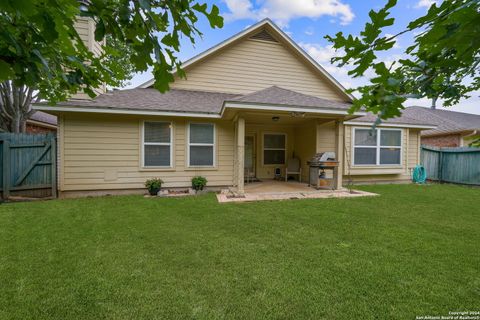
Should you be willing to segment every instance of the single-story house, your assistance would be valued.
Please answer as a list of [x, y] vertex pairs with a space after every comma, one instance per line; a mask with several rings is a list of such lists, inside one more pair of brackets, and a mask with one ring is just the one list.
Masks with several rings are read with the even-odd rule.
[[271, 21], [267, 18], [182, 64], [188, 79], [175, 78], [170, 91], [163, 94], [152, 87], [153, 81], [149, 81], [134, 89], [102, 93], [94, 99], [73, 99], [55, 106], [37, 105], [35, 108], [58, 116], [59, 190], [62, 196], [73, 196], [94, 194], [143, 192], [145, 179], [160, 177], [169, 188], [190, 186], [192, 177], [199, 175], [206, 177], [210, 188], [232, 187], [242, 194], [246, 175], [260, 179], [271, 179], [284, 175], [289, 162], [298, 158], [302, 168], [302, 181], [308, 181], [308, 160], [319, 152], [334, 152], [340, 165], [333, 179], [340, 187], [347, 179], [356, 182], [406, 182], [410, 180], [411, 169], [420, 161], [420, 130], [435, 128], [428, 122], [404, 116], [382, 123], [371, 136], [370, 131], [375, 117], [362, 111], [348, 113], [353, 98], [340, 84]]
[[26, 121], [26, 132], [31, 134], [44, 133], [52, 133], [56, 132], [57, 128], [57, 117], [51, 114], [46, 113], [41, 111], [37, 111]]
[[437, 109], [418, 107], [409, 107], [404, 111], [404, 115], [414, 117], [422, 121], [428, 121], [437, 128], [421, 131], [421, 143], [424, 145], [440, 147], [462, 147], [467, 146], [473, 141], [480, 138], [480, 115]]

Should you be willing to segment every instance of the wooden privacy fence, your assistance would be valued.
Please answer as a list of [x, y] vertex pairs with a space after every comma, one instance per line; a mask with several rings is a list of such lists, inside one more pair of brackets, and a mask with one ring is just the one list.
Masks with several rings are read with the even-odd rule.
[[33, 197], [56, 197], [57, 193], [56, 176], [56, 141], [55, 134], [24, 134], [0, 133], [0, 185], [3, 199], [7, 199], [12, 196]]
[[447, 182], [463, 184], [480, 185], [480, 148], [471, 148], [467, 147], [453, 148], [443, 148], [422, 146], [421, 153], [421, 164], [425, 167], [427, 174], [427, 179], [442, 182]]

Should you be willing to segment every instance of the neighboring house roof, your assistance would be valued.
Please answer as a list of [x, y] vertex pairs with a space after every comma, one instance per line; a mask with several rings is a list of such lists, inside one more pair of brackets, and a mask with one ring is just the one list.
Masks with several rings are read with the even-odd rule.
[[[268, 28], [268, 31], [273, 34], [274, 37], [277, 38], [290, 47], [301, 58], [314, 68], [318, 73], [324, 77], [350, 101], [354, 99], [353, 95], [347, 93], [345, 88], [316, 61], [274, 23], [270, 19], [266, 18], [240, 32], [209, 49], [197, 55], [186, 61], [181, 66], [183, 70], [189, 68], [208, 57], [216, 53], [220, 50], [242, 39], [246, 38], [263, 29]], [[137, 87], [140, 88], [150, 88], [154, 83], [154, 79], [151, 79]]]
[[409, 107], [404, 110], [404, 114], [409, 117], [413, 117], [420, 121], [427, 121], [435, 125], [436, 129], [427, 130], [422, 132], [422, 136], [429, 136], [459, 133], [477, 130], [480, 130], [480, 115], [459, 112], [427, 108], [415, 106], [413, 107]]
[[[333, 101], [312, 96], [281, 88], [277, 85], [245, 95], [177, 89], [172, 89], [164, 93], [152, 88], [140, 88], [114, 91], [109, 93], [100, 95], [91, 100], [69, 100], [49, 109], [54, 110], [62, 111], [62, 107], [68, 107], [73, 111], [83, 107], [87, 107], [86, 111], [96, 109], [171, 112], [214, 114], [220, 115], [227, 104], [238, 105], [255, 104], [260, 109], [260, 105], [286, 106], [293, 109], [308, 108], [313, 111], [321, 111], [333, 109], [346, 112], [352, 104]], [[43, 109], [48, 109], [46, 105]]]
[[35, 124], [40, 125], [44, 124], [48, 126], [57, 126], [57, 117], [53, 115], [41, 111], [37, 111], [29, 118], [28, 122], [34, 123]]

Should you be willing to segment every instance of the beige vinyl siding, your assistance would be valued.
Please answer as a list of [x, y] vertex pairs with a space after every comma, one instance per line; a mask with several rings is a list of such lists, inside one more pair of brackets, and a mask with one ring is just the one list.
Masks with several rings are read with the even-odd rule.
[[[189, 187], [193, 176], [200, 175], [207, 177], [209, 186], [218, 186], [233, 185], [233, 123], [225, 121], [201, 121], [215, 123], [216, 129], [216, 168], [187, 168], [187, 147], [186, 143], [187, 125], [193, 119], [183, 118], [144, 118], [123, 116], [73, 115], [65, 114], [63, 120], [64, 136], [61, 145], [62, 164], [61, 191], [124, 189], [131, 189], [144, 188], [144, 183], [147, 178], [158, 177], [165, 181], [165, 187]], [[155, 169], [141, 168], [141, 126], [142, 120], [159, 121], [168, 121], [173, 123], [173, 146], [174, 152], [173, 159], [174, 169]]]
[[345, 125], [345, 147], [346, 157], [344, 157], [344, 177], [345, 183], [351, 178], [354, 183], [367, 183], [408, 182], [410, 179], [410, 167], [415, 165], [410, 165], [418, 156], [417, 149], [414, 143], [412, 146], [412, 141], [417, 135], [415, 131], [413, 133], [409, 133], [409, 129], [403, 128], [397, 128], [402, 130], [402, 153], [401, 166], [367, 166], [357, 167], [353, 166], [352, 159], [353, 148], [352, 143], [352, 128], [356, 126]]
[[221, 50], [204, 61], [186, 69], [187, 80], [177, 78], [171, 88], [246, 94], [275, 85], [288, 89], [311, 95], [333, 100], [343, 101], [345, 96], [322, 75], [296, 57], [294, 53], [281, 44], [272, 42], [252, 40], [247, 39]]
[[317, 126], [316, 152], [335, 152], [336, 147], [335, 144], [335, 121], [330, 121], [330, 122], [319, 124]]
[[[95, 24], [93, 20], [89, 18], [83, 17], [77, 17], [74, 23], [74, 27], [87, 48], [96, 56], [100, 56], [103, 52], [102, 46], [104, 43], [104, 41], [100, 42], [95, 41], [94, 34], [95, 28]], [[77, 99], [91, 99], [86, 93], [82, 92], [77, 92], [73, 97]], [[97, 95], [101, 94], [106, 92], [106, 86], [103, 84], [102, 86], [93, 90]]]
[[407, 166], [409, 169], [414, 167], [418, 164], [420, 163], [420, 130], [408, 129], [409, 134], [408, 153], [408, 162]]
[[[317, 124], [316, 153], [327, 152], [336, 152], [336, 148], [335, 121], [330, 121], [323, 123]], [[330, 170], [326, 170], [326, 176], [331, 179], [334, 173]]]
[[89, 47], [90, 39], [90, 35], [89, 28], [90, 28], [88, 19], [83, 17], [77, 17], [76, 21], [74, 22], [74, 26], [77, 32], [84, 43], [87, 47], [88, 49]]

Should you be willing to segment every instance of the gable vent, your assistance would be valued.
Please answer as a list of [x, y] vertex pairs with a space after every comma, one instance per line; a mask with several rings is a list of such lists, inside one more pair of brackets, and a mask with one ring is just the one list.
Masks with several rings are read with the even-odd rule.
[[274, 42], [278, 42], [270, 33], [265, 30], [263, 30], [258, 33], [257, 33], [250, 37], [250, 39], [266, 41]]

